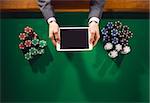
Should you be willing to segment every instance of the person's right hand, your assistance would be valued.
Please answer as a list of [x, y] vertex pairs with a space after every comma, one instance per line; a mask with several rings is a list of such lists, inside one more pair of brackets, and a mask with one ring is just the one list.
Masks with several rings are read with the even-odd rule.
[[51, 40], [54, 46], [56, 46], [56, 43], [60, 43], [60, 37], [59, 32], [59, 28], [58, 24], [54, 21], [53, 20], [50, 24], [49, 22], [49, 37]]

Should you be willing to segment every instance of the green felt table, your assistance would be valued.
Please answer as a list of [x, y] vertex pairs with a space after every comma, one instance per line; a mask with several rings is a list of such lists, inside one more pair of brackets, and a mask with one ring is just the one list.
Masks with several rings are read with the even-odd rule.
[[[13, 16], [7, 17], [1, 19], [1, 61], [1, 88], [2, 98], [1, 98], [3, 102], [16, 102], [20, 103], [25, 102], [62, 102], [67, 103], [76, 102], [85, 103], [102, 102], [100, 103], [107, 102], [148, 102], [149, 77], [148, 56], [149, 51], [148, 38], [149, 37], [148, 26], [149, 18], [143, 18], [141, 19], [136, 17], [132, 18], [120, 18], [114, 17], [107, 18], [103, 17], [100, 22], [101, 28], [105, 26], [108, 21], [115, 21], [120, 20], [124, 24], [129, 26], [134, 35], [130, 41], [130, 45], [132, 49], [131, 53], [127, 55], [121, 56], [114, 60], [108, 57], [107, 52], [104, 50], [102, 40], [100, 40], [96, 46], [92, 51], [86, 52], [57, 52], [51, 41], [48, 37], [48, 26], [43, 17], [39, 17], [33, 16], [29, 13], [31, 17], [21, 17], [21, 18]], [[40, 37], [47, 41], [48, 46], [45, 54], [37, 58], [31, 63], [24, 59], [23, 52], [19, 50], [18, 45], [20, 41], [18, 37], [19, 33], [22, 32], [25, 26], [29, 26], [33, 28]], [[60, 26], [87, 26], [87, 13], [57, 13], [56, 16]]]

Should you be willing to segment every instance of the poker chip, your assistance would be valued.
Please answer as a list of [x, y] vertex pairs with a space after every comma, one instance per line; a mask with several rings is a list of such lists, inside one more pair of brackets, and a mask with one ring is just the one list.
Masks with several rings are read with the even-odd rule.
[[32, 43], [35, 47], [38, 43], [39, 45], [39, 39], [34, 39], [33, 38]]
[[116, 58], [118, 56], [118, 52], [115, 50], [113, 50], [109, 52], [108, 55], [108, 56], [112, 58]]
[[37, 49], [33, 47], [32, 46], [29, 50], [29, 51], [32, 55], [36, 55], [37, 53]]
[[28, 26], [24, 28], [24, 32], [27, 33], [28, 33], [32, 32], [32, 28]]
[[31, 43], [32, 44], [31, 40], [26, 40], [24, 43], [25, 46], [27, 47], [31, 47]]
[[128, 29], [130, 28], [126, 25], [124, 25], [122, 29], [124, 31], [130, 30]]
[[128, 39], [132, 38], [133, 36], [133, 34], [130, 30], [126, 35]]
[[112, 40], [112, 44], [117, 44], [119, 41], [120, 40], [116, 37], [113, 37]]
[[129, 27], [126, 25], [122, 27], [122, 31], [123, 33], [127, 33], [129, 31]]
[[40, 42], [39, 40], [39, 47], [43, 48], [43, 46], [44, 48], [47, 44], [45, 40], [41, 40]]
[[104, 27], [101, 31], [102, 35], [106, 36], [107, 34], [108, 36], [108, 30], [105, 28]]
[[103, 36], [103, 41], [106, 42], [106, 43], [111, 41], [111, 37], [107, 35], [108, 36]]
[[119, 38], [124, 39], [126, 39], [126, 34], [120, 33]]
[[114, 25], [113, 22], [108, 22], [107, 24], [107, 28], [110, 29], [112, 29]]
[[132, 49], [128, 46], [123, 47], [123, 50], [121, 52], [121, 54], [128, 54], [131, 50]]
[[31, 53], [27, 52], [25, 55], [25, 59], [28, 60], [32, 59]]
[[126, 35], [130, 32], [129, 31], [126, 31], [122, 32], [124, 38], [128, 38], [128, 35]]
[[123, 39], [120, 40], [121, 45], [126, 46], [128, 45], [128, 40], [123, 38]]
[[44, 54], [44, 49], [41, 49], [36, 52], [39, 54]]
[[115, 27], [118, 29], [121, 29], [122, 27], [122, 23], [120, 21], [116, 21], [115, 23]]
[[118, 34], [118, 30], [116, 29], [112, 29], [111, 32], [112, 37], [113, 36], [117, 36]]
[[25, 40], [26, 36], [26, 34], [24, 33], [20, 33], [19, 37], [21, 41], [22, 40]]
[[120, 31], [119, 30], [118, 37], [120, 38], [124, 38], [125, 37], [124, 34]]
[[104, 49], [107, 50], [111, 50], [113, 48], [113, 44], [109, 42], [105, 44]]
[[129, 44], [130, 37], [131, 38], [133, 37], [133, 33], [130, 30], [128, 25], [124, 25], [119, 21], [115, 21], [117, 22], [108, 22], [105, 27], [104, 26], [101, 30], [102, 37], [104, 48], [108, 53], [108, 54], [111, 58], [115, 58], [120, 54], [126, 54], [130, 52], [131, 50], [132, 49], [128, 46]]
[[122, 45], [121, 44], [117, 44], [116, 46], [115, 44], [115, 50], [119, 52], [120, 51], [122, 50]]
[[19, 45], [20, 50], [21, 49], [25, 49], [25, 47], [23, 43], [21, 42]]
[[46, 41], [41, 39], [41, 37], [40, 39], [38, 35], [31, 27], [27, 26], [26, 28], [25, 26], [23, 33], [21, 33], [19, 34], [19, 38], [21, 41], [21, 43], [19, 45], [19, 49], [21, 49], [23, 54], [24, 54], [24, 56], [26, 60], [30, 60], [34, 59], [37, 55], [41, 55], [45, 53], [45, 48], [47, 45]]

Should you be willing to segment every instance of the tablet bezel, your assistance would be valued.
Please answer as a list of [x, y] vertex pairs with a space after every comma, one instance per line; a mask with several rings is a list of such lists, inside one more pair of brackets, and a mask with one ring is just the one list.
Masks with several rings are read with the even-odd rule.
[[[83, 49], [62, 49], [60, 48], [60, 44], [58, 43], [56, 43], [56, 50], [59, 51], [89, 51], [93, 49], [92, 43], [91, 45], [89, 42], [91, 34], [90, 35], [89, 30], [88, 32], [88, 38], [89, 48]], [[61, 29], [87, 29], [88, 30], [88, 29], [88, 27], [60, 27], [60, 28], [59, 32]], [[59, 34], [60, 35], [60, 31]], [[60, 38], [61, 38], [62, 37], [60, 37]]]

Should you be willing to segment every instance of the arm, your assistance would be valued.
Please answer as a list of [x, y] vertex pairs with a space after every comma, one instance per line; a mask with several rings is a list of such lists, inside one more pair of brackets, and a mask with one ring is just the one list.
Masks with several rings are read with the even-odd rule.
[[51, 4], [51, 0], [38, 0], [38, 4], [43, 15], [46, 20], [47, 20], [51, 17], [54, 17], [54, 10], [52, 5]]
[[90, 11], [88, 19], [89, 19], [89, 32], [91, 33], [90, 42], [94, 47], [97, 43], [100, 37], [99, 28], [99, 21], [102, 15], [103, 8], [105, 0], [91, 0], [90, 3]]
[[58, 42], [59, 44], [60, 38], [58, 34], [59, 32], [59, 27], [57, 23], [56, 22], [55, 17], [54, 19], [55, 14], [54, 16], [54, 10], [52, 5], [51, 4], [51, 0], [38, 0], [38, 4], [43, 15], [46, 21], [48, 22], [49, 26], [49, 37], [54, 45], [56, 45], [56, 42]]
[[92, 17], [96, 17], [100, 19], [102, 15], [104, 3], [105, 3], [105, 0], [91, 0], [90, 3], [90, 8], [89, 19]]

